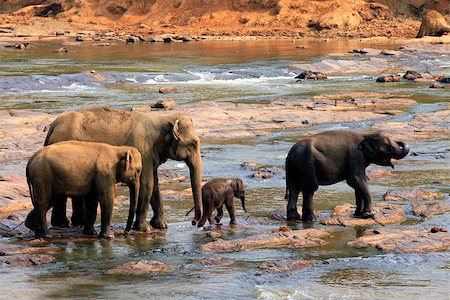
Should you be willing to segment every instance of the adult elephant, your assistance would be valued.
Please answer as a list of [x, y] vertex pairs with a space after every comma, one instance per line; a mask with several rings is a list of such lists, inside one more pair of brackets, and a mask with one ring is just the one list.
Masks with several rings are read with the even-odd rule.
[[[146, 221], [149, 203], [150, 203], [154, 214], [149, 224], [155, 228], [167, 228], [164, 218], [164, 214], [159, 187], [157, 170], [160, 165], [166, 162], [168, 158], [179, 161], [185, 161], [189, 168], [195, 211], [195, 217], [192, 222], [195, 226], [201, 218], [202, 210], [201, 192], [202, 166], [200, 151], [200, 141], [196, 133], [192, 119], [187, 115], [179, 115], [163, 116], [156, 113], [148, 113], [132, 112], [109, 108], [91, 108], [63, 113], [51, 124], [46, 138], [45, 145], [67, 140], [102, 142], [114, 145], [126, 145], [135, 147], [141, 152], [143, 167], [141, 177], [141, 183], [136, 218], [133, 229], [147, 232], [150, 229]], [[52, 225], [56, 226], [68, 224], [64, 205], [54, 208], [52, 216]], [[79, 214], [78, 219], [82, 219], [82, 209], [75, 209], [74, 214]], [[72, 204], [81, 203], [78, 199], [74, 199]]]
[[393, 166], [391, 159], [402, 159], [409, 153], [409, 147], [405, 142], [395, 141], [381, 133], [367, 133], [335, 130], [323, 132], [303, 139], [292, 147], [286, 159], [286, 199], [288, 199], [287, 210], [287, 219], [294, 220], [301, 219], [297, 209], [298, 194], [302, 192], [303, 199], [302, 216], [302, 221], [313, 221], [315, 217], [313, 211], [313, 195], [320, 185], [330, 185], [344, 180], [355, 190], [356, 206], [355, 216], [365, 218], [372, 217], [372, 200], [369, 189], [365, 169], [372, 163], [383, 166]]

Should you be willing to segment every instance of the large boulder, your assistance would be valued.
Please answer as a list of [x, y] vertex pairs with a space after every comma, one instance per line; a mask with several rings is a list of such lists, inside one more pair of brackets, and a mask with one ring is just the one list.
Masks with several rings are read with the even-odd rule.
[[447, 32], [450, 32], [450, 27], [443, 15], [438, 12], [434, 10], [430, 10], [424, 14], [422, 18], [422, 22], [417, 35], [418, 38], [425, 36], [441, 36]]
[[310, 25], [311, 27], [315, 27], [320, 30], [323, 29], [332, 29], [330, 28], [347, 29], [354, 28], [358, 26], [362, 23], [363, 19], [357, 10], [356, 10], [349, 5], [342, 5], [337, 8], [319, 17], [317, 21]]

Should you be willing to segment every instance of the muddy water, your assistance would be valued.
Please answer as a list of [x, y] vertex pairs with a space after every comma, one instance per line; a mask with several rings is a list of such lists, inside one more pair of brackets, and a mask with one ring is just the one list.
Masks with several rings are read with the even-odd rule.
[[[56, 263], [37, 267], [23, 268], [0, 267], [0, 294], [13, 298], [96, 298], [105, 299], [164, 298], [206, 299], [222, 297], [234, 299], [256, 298], [267, 299], [393, 299], [404, 297], [415, 299], [448, 297], [450, 255], [446, 253], [415, 255], [386, 254], [374, 249], [353, 249], [345, 243], [360, 234], [360, 229], [345, 228], [333, 235], [328, 244], [322, 247], [265, 249], [219, 254], [201, 252], [200, 246], [211, 240], [204, 231], [193, 228], [185, 214], [191, 207], [192, 199], [181, 195], [163, 195], [169, 229], [163, 232], [125, 237], [118, 236], [114, 241], [51, 242], [47, 245], [55, 248]], [[22, 51], [0, 49], [0, 109], [26, 109], [53, 113], [90, 106], [107, 105], [124, 109], [168, 98], [176, 100], [180, 104], [198, 101], [262, 102], [278, 97], [300, 98], [327, 93], [364, 92], [396, 92], [416, 100], [419, 104], [405, 110], [406, 114], [387, 118], [394, 120], [409, 120], [417, 113], [440, 110], [449, 97], [449, 91], [428, 89], [427, 84], [402, 83], [394, 85], [381, 85], [374, 82], [375, 73], [332, 76], [326, 81], [296, 83], [293, 79], [294, 73], [288, 66], [293, 62], [313, 62], [329, 57], [324, 54], [365, 47], [392, 49], [399, 47], [394, 43], [365, 44], [343, 40], [335, 42], [264, 41], [250, 42], [207, 42], [164, 44], [114, 45], [110, 47], [96, 47], [91, 45], [69, 46], [69, 54], [52, 53], [59, 45], [38, 42], [32, 50]], [[202, 145], [204, 178], [225, 177], [241, 177], [247, 186], [247, 208], [250, 213], [245, 214], [237, 202], [239, 226], [229, 228], [226, 212], [222, 228], [225, 240], [274, 229], [286, 224], [282, 219], [285, 207], [283, 167], [285, 155], [302, 132], [330, 129], [358, 129], [371, 126], [371, 121], [355, 124], [333, 124], [312, 128], [275, 133], [254, 139]], [[448, 140], [410, 142], [411, 149], [419, 154], [397, 162], [391, 176], [371, 180], [370, 187], [375, 201], [380, 201], [386, 189], [401, 187], [419, 188], [450, 193]], [[143, 259], [158, 260], [174, 266], [174, 270], [165, 274], [134, 276], [106, 275], [104, 271], [121, 263]], [[315, 207], [323, 217], [336, 205], [347, 202], [353, 203], [353, 192], [344, 183], [319, 188], [315, 196]], [[384, 57], [435, 73], [448, 73], [450, 66], [448, 56], [427, 52], [419, 59], [413, 55], [400, 58]], [[262, 262], [283, 259], [318, 259], [323, 261], [314, 268], [281, 274], [269, 274], [257, 268]], [[273, 178], [262, 180], [251, 177], [252, 171], [239, 166], [244, 161], [260, 163], [279, 171]], [[449, 214], [423, 221], [409, 214], [407, 224], [414, 226], [438, 225], [448, 229], [450, 225]], [[188, 175], [185, 164], [171, 161], [162, 166]], [[203, 265], [200, 260], [218, 256], [229, 259], [225, 264]], [[163, 95], [157, 90], [164, 85], [178, 87], [178, 93]], [[126, 201], [115, 215], [115, 223], [123, 222], [127, 207]], [[188, 181], [161, 187], [163, 191], [167, 189], [181, 190], [188, 187]], [[17, 173], [24, 174], [23, 163], [15, 165]], [[297, 229], [304, 228], [301, 223], [289, 225]], [[9, 173], [14, 166], [7, 165]]]

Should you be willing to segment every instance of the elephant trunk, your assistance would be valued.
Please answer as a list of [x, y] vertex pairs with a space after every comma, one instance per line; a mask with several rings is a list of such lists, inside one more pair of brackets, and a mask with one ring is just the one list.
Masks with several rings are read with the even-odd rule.
[[134, 184], [129, 184], [130, 194], [130, 203], [128, 217], [125, 232], [126, 233], [130, 231], [135, 215], [137, 207], [137, 198], [139, 197], [140, 183], [139, 177]]
[[192, 225], [197, 225], [200, 220], [202, 216], [202, 197], [201, 192], [202, 170], [202, 164], [201, 160], [200, 151], [198, 150], [191, 158], [186, 161], [190, 171], [190, 175], [192, 192], [194, 201], [194, 205], [195, 215], [193, 222], [192, 220]]
[[247, 213], [247, 211], [245, 207], [245, 195], [241, 195], [243, 196], [239, 199], [241, 199], [242, 206], [245, 212]]
[[399, 150], [394, 152], [393, 158], [396, 159], [401, 159], [405, 157], [409, 152], [409, 146], [405, 143], [400, 141], [396, 141], [399, 147]]

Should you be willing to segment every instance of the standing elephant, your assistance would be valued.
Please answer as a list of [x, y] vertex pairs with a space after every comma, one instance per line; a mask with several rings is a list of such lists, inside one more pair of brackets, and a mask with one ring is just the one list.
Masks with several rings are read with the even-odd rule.
[[[204, 225], [208, 220], [211, 225], [213, 222], [211, 216], [215, 208], [218, 213], [215, 220], [218, 224], [223, 216], [223, 205], [225, 205], [230, 215], [230, 224], [235, 224], [236, 222], [233, 198], [235, 197], [241, 199], [242, 206], [245, 212], [247, 212], [245, 206], [245, 196], [244, 185], [241, 179], [230, 179], [216, 178], [218, 179], [213, 179], [207, 182], [202, 188], [203, 215], [198, 225], [200, 227]], [[187, 216], [194, 208], [193, 208], [185, 215]]]
[[130, 230], [136, 208], [136, 198], [139, 194], [140, 180], [140, 175], [142, 168], [142, 156], [136, 148], [128, 146], [113, 146], [102, 143], [71, 141], [66, 141], [47, 146], [37, 152], [30, 158], [26, 170], [27, 180], [34, 208], [27, 217], [25, 224], [28, 228], [35, 231], [36, 238], [49, 237], [46, 218], [46, 212], [59, 202], [66, 201], [66, 197], [77, 197], [89, 195], [87, 218], [83, 233], [89, 235], [96, 234], [94, 227], [97, 211], [98, 202], [100, 202], [101, 212], [101, 228], [100, 237], [110, 238], [114, 237], [110, 228], [115, 195], [115, 182], [126, 182], [130, 188], [130, 208], [127, 222], [126, 231]]
[[301, 219], [297, 209], [298, 194], [302, 192], [303, 198], [302, 221], [311, 221], [315, 219], [312, 202], [314, 193], [320, 185], [330, 185], [344, 180], [355, 190], [356, 206], [355, 216], [366, 218], [372, 217], [372, 201], [368, 186], [365, 170], [370, 163], [394, 168], [391, 159], [402, 159], [409, 153], [409, 146], [403, 142], [395, 141], [380, 133], [363, 133], [348, 131], [327, 131], [303, 139], [292, 147], [286, 159], [286, 199], [288, 199], [287, 210], [287, 220], [293, 220]]
[[[202, 165], [200, 153], [200, 141], [196, 133], [192, 119], [186, 115], [179, 115], [163, 116], [156, 113], [148, 113], [132, 112], [109, 108], [91, 108], [63, 113], [51, 124], [46, 138], [45, 145], [67, 140], [91, 141], [107, 143], [113, 145], [126, 145], [136, 147], [142, 154], [143, 167], [141, 177], [141, 190], [139, 196], [136, 219], [133, 228], [142, 231], [148, 231], [149, 227], [146, 221], [149, 203], [151, 204], [153, 211], [153, 216], [149, 224], [155, 228], [167, 228], [163, 215], [163, 206], [160, 194], [157, 170], [160, 165], [166, 162], [168, 158], [179, 161], [184, 160], [189, 167], [195, 211], [194, 225], [200, 220], [202, 211], [201, 202], [201, 191]], [[64, 204], [54, 208], [52, 216], [52, 224], [55, 226], [68, 224], [65, 209], [65, 202]], [[74, 209], [74, 214], [80, 221], [82, 214], [82, 209]], [[74, 200], [73, 204], [84, 202]]]

